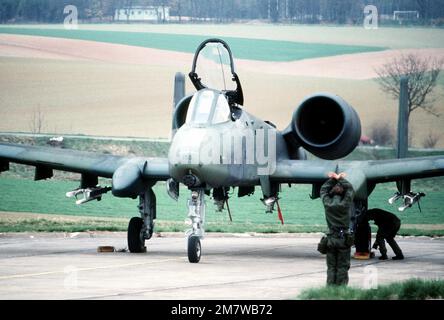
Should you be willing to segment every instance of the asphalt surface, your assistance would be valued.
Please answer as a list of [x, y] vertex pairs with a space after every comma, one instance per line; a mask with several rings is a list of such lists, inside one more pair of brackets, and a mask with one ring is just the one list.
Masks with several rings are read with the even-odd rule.
[[[315, 251], [320, 235], [286, 235], [270, 236], [248, 235], [209, 235], [203, 242], [203, 256], [200, 264], [190, 264], [187, 259], [185, 237], [180, 234], [170, 234], [152, 239], [148, 244], [148, 252], [143, 254], [132, 254], [125, 252], [97, 253], [98, 246], [113, 246], [118, 250], [126, 248], [126, 235], [122, 233], [111, 233], [87, 234], [0, 234], [0, 299], [166, 299], [170, 300], [187, 299], [226, 299], [230, 300], [245, 299], [291, 299], [297, 297], [302, 289], [324, 285], [326, 278], [325, 257]], [[398, 241], [406, 256], [404, 261], [380, 261], [376, 259], [365, 261], [352, 260], [352, 267], [350, 271], [350, 286], [369, 287], [404, 280], [414, 277], [427, 279], [444, 278], [444, 239], [421, 238], [402, 238]]]

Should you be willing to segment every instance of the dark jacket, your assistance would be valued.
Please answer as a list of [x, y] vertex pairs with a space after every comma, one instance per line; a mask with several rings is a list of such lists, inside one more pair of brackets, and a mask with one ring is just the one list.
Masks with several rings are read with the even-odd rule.
[[328, 227], [331, 231], [340, 230], [348, 231], [350, 226], [350, 218], [352, 203], [353, 205], [354, 191], [352, 185], [345, 179], [341, 179], [339, 182], [340, 183], [344, 189], [344, 196], [330, 195], [331, 190], [338, 182], [336, 179], [330, 179], [322, 186], [320, 194], [325, 208], [326, 219]]
[[387, 211], [379, 209], [372, 209], [367, 211], [367, 216], [369, 220], [373, 220], [378, 227], [380, 232], [385, 236], [390, 237], [394, 237], [400, 229], [401, 223], [400, 219], [395, 215]]

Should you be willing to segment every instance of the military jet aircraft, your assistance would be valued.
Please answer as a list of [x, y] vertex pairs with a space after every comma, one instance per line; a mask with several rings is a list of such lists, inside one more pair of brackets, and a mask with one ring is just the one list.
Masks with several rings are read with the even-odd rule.
[[[139, 199], [140, 216], [130, 220], [128, 230], [128, 249], [134, 254], [145, 250], [145, 241], [152, 238], [156, 216], [156, 197], [152, 188], [158, 181], [165, 181], [169, 195], [177, 200], [179, 196], [179, 187], [182, 183], [189, 189], [188, 214], [190, 229], [187, 233], [188, 241], [188, 258], [192, 264], [201, 260], [201, 240], [204, 236], [205, 212], [206, 207], [205, 196], [212, 196], [218, 209], [222, 210], [228, 202], [228, 191], [232, 188], [238, 188], [238, 197], [251, 195], [259, 185], [263, 194], [263, 202], [269, 213], [279, 206], [279, 193], [281, 184], [312, 184], [312, 199], [318, 199], [321, 185], [326, 181], [328, 172], [346, 172], [356, 192], [353, 213], [354, 222], [366, 209], [368, 199], [377, 183], [396, 182], [399, 190], [390, 200], [392, 204], [398, 199], [402, 200], [401, 211], [418, 202], [424, 194], [411, 192], [411, 180], [444, 175], [444, 156], [377, 161], [340, 161], [358, 146], [361, 135], [361, 126], [359, 116], [349, 104], [337, 95], [326, 93], [318, 93], [306, 98], [289, 118], [290, 126], [280, 131], [271, 122], [261, 120], [247, 112], [243, 106], [244, 98], [241, 83], [235, 69], [232, 53], [227, 43], [218, 39], [209, 39], [199, 46], [195, 55], [190, 78], [197, 92], [180, 100], [175, 107], [173, 119], [173, 136], [168, 158], [126, 157], [70, 150], [0, 143], [0, 172], [8, 171], [10, 162], [35, 166], [35, 180], [50, 179], [54, 169], [82, 174], [79, 188], [67, 193], [67, 197], [75, 197], [78, 204], [100, 199], [110, 190], [115, 197]], [[111, 188], [98, 186], [98, 177], [113, 179]], [[306, 160], [308, 151], [322, 160]], [[220, 70], [214, 74], [208, 70]]]

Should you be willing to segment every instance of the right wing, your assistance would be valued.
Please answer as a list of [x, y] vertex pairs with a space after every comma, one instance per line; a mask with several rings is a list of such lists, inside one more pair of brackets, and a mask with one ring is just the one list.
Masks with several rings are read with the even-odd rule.
[[370, 194], [376, 184], [433, 177], [444, 176], [444, 156], [434, 156], [436, 157], [413, 158], [367, 161], [344, 161], [300, 160], [287, 160], [278, 162], [275, 173], [269, 177], [271, 180], [279, 183], [293, 183], [322, 185], [327, 179], [328, 172], [347, 172], [347, 178], [352, 184], [358, 197], [365, 200]]

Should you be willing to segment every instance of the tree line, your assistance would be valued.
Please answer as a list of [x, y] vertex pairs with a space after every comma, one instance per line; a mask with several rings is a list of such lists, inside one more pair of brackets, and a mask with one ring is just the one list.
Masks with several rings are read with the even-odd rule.
[[369, 5], [375, 5], [378, 9], [378, 13], [388, 21], [395, 11], [415, 11], [419, 12], [419, 18], [412, 22], [419, 24], [433, 24], [444, 25], [444, 0], [203, 0], [48, 0], [0, 0], [0, 23], [33, 22], [58, 23], [63, 22], [64, 18], [63, 8], [67, 5], [73, 5], [77, 7], [80, 19], [85, 21], [92, 20], [112, 21], [116, 8], [130, 8], [136, 6], [161, 6], [170, 8], [170, 14], [180, 21], [201, 21], [228, 22], [248, 20], [262, 20], [277, 23], [308, 23], [361, 24], [364, 16], [364, 6]]

